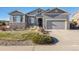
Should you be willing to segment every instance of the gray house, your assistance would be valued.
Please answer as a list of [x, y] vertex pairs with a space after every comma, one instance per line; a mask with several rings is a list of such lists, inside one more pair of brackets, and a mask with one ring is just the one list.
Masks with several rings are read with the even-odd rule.
[[14, 11], [10, 13], [9, 12], [10, 18], [10, 25], [11, 29], [23, 29], [35, 26], [40, 27], [41, 27], [45, 30], [47, 31], [55, 29], [61, 29], [66, 30], [64, 29], [69, 29], [69, 16], [67, 12], [58, 8], [54, 8], [53, 10], [47, 10], [47, 11], [40, 8], [37, 9], [32, 11], [26, 14], [23, 13], [19, 11]]

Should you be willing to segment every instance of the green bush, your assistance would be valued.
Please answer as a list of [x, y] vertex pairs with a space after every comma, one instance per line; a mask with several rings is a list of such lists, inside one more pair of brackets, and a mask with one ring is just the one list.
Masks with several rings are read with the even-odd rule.
[[40, 33], [31, 32], [27, 32], [29, 33], [22, 34], [23, 39], [26, 40], [30, 40], [28, 39], [32, 40], [33, 38], [34, 37]]
[[38, 36], [34, 37], [33, 42], [39, 44], [48, 44], [52, 43], [52, 38], [50, 36], [42, 35], [36, 35]]
[[52, 38], [49, 36], [43, 34], [31, 32], [32, 33], [28, 33], [24, 34], [23, 35], [24, 40], [30, 39], [31, 40], [35, 43], [38, 44], [48, 44], [52, 43]]

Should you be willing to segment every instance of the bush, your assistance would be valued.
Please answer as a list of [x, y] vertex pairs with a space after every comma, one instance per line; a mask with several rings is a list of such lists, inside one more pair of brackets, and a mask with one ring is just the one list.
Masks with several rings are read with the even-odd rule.
[[26, 40], [30, 40], [28, 39], [32, 40], [35, 36], [39, 34], [40, 33], [31, 32], [27, 32], [29, 33], [22, 34], [23, 39]]
[[33, 42], [37, 44], [48, 44], [52, 43], [52, 40], [50, 36], [42, 35], [36, 35], [36, 37], [34, 37]]
[[39, 44], [48, 44], [52, 43], [52, 38], [49, 36], [43, 34], [31, 32], [29, 33], [23, 34], [24, 41], [25, 40], [29, 39], [32, 40], [34, 43]]

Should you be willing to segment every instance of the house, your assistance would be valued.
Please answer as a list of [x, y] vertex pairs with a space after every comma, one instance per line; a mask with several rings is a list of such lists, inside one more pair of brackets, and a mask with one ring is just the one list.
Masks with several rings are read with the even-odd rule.
[[36, 26], [38, 27], [42, 27], [43, 29], [47, 31], [55, 29], [58, 30], [56, 29], [61, 29], [66, 30], [64, 29], [69, 29], [69, 17], [67, 16], [69, 16], [67, 12], [58, 8], [55, 8], [51, 10], [44, 10], [40, 8], [37, 9], [32, 11], [27, 13], [28, 14], [25, 14], [19, 11], [14, 11], [10, 13], [9, 12], [10, 18], [10, 25], [11, 29], [23, 29]]
[[76, 27], [77, 26], [79, 26], [79, 11], [78, 11], [73, 15], [72, 20], [72, 21], [77, 23]]

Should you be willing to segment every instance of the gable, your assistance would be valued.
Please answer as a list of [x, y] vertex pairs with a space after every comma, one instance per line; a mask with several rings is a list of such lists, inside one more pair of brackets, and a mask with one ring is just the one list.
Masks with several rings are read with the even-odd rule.
[[44, 18], [49, 19], [61, 19], [59, 20], [64, 19], [62, 20], [67, 19], [68, 19], [68, 14], [64, 13], [56, 13], [58, 14], [54, 13], [46, 13], [45, 15], [44, 13]]
[[21, 12], [16, 10], [8, 14], [11, 15], [15, 16], [18, 15], [25, 15]]
[[53, 10], [48, 11], [48, 13], [67, 13], [67, 12], [58, 8], [54, 8]]
[[35, 15], [46, 12], [46, 11], [40, 8], [37, 9], [31, 12], [27, 13], [27, 15]]

